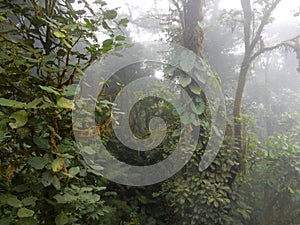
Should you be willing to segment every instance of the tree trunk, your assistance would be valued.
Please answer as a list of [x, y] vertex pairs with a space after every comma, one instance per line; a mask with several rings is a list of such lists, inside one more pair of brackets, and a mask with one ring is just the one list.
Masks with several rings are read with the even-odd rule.
[[234, 113], [233, 111], [234, 119], [234, 136], [235, 140], [234, 141], [235, 145], [234, 145], [237, 149], [242, 150], [243, 143], [242, 142], [243, 133], [242, 132], [242, 120], [241, 116], [242, 100], [245, 87], [246, 83], [247, 74], [249, 70], [250, 64], [249, 58], [245, 57], [241, 66], [239, 76], [238, 85], [236, 90], [234, 106]]
[[188, 49], [193, 51], [196, 55], [202, 58], [203, 58], [203, 48], [204, 36], [204, 32], [201, 26], [201, 24], [203, 20], [202, 10], [203, 6], [203, 0], [188, 0], [184, 6], [184, 29], [183, 33], [184, 47]]

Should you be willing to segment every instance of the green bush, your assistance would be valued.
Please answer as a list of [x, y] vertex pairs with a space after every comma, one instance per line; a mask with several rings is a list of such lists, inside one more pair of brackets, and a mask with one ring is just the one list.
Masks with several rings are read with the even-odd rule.
[[[109, 208], [104, 201], [106, 183], [91, 170], [82, 158], [73, 138], [72, 129], [71, 111], [73, 107], [72, 99], [75, 93], [76, 87], [75, 81], [79, 79], [83, 72], [93, 62], [114, 49], [124, 45], [123, 38], [114, 34], [118, 26], [126, 26], [128, 19], [118, 19], [116, 10], [105, 10], [106, 3], [102, 1], [95, 2], [99, 8], [99, 12], [94, 12], [86, 0], [81, 1], [81, 10], [73, 9], [74, 0], [20, 1], [0, 0], [1, 35], [0, 40], [0, 155], [0, 224], [54, 224], [58, 225], [71, 224], [101, 224], [100, 220], [107, 213]], [[101, 35], [109, 38], [102, 42], [97, 39]]]

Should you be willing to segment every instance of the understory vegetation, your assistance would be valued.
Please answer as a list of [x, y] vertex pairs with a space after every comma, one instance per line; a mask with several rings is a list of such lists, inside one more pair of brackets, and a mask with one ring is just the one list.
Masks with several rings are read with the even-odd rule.
[[[161, 225], [165, 224], [192, 225], [295, 225], [300, 223], [300, 112], [299, 107], [300, 61], [299, 9], [291, 13], [297, 25], [276, 25], [276, 11], [281, 9], [288, 0], [240, 0], [239, 8], [219, 9], [221, 0], [167, 0], [164, 11], [154, 7], [147, 15], [134, 16], [131, 10], [127, 14], [119, 8], [128, 6], [128, 2], [115, 8], [101, 0], [93, 2], [86, 0], [0, 0], [0, 225], [32, 225], [36, 224], [53, 225], [119, 225]], [[140, 34], [149, 32], [165, 43], [179, 44], [190, 51], [178, 58], [181, 68], [197, 68], [205, 75], [209, 70], [224, 92], [227, 113], [225, 133], [214, 126], [208, 100], [203, 90], [195, 86], [196, 82], [181, 70], [151, 62], [138, 62], [118, 71], [101, 84], [103, 88], [95, 100], [99, 103], [92, 113], [96, 115], [96, 127], [81, 132], [88, 139], [95, 134], [114, 157], [135, 166], [151, 165], [169, 157], [179, 142], [182, 124], [189, 124], [190, 134], [197, 127], [200, 131], [196, 148], [192, 157], [180, 171], [165, 181], [151, 185], [138, 187], [115, 183], [105, 178], [102, 173], [101, 160], [93, 145], [81, 146], [76, 142], [72, 112], [77, 106], [75, 101], [82, 85], [90, 85], [85, 72], [96, 63], [111, 56], [122, 57], [122, 50], [138, 46], [142, 55], [147, 46], [135, 41]], [[149, 122], [154, 116], [164, 120], [167, 128], [163, 141], [152, 151], [133, 151], [119, 141], [114, 129], [123, 110], [116, 108], [114, 101], [128, 84], [150, 74], [158, 74], [185, 89], [195, 104], [185, 103], [192, 113], [187, 114], [184, 107], [181, 112], [166, 100], [159, 98], [144, 98], [133, 107], [129, 120], [132, 133], [141, 140], [146, 139], [151, 133]], [[217, 156], [206, 170], [199, 171], [199, 163], [203, 155], [212, 132], [224, 138]], [[173, 91], [157, 89], [157, 92], [173, 95]], [[85, 154], [93, 158], [93, 162], [84, 159]], [[196, 64], [196, 55], [204, 64]], [[121, 167], [116, 176], [126, 172]], [[287, 28], [290, 32], [280, 31]]]

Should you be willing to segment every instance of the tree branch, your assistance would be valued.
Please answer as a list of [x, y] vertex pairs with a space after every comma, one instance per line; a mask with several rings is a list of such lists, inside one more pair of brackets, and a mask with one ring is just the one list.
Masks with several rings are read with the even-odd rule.
[[243, 8], [244, 20], [244, 32], [245, 50], [245, 55], [250, 52], [250, 46], [251, 30], [252, 12], [251, 6], [250, 4], [250, 0], [241, 0], [242, 10]]
[[[297, 42], [300, 38], [300, 35], [297, 35], [297, 36], [291, 39], [283, 41], [275, 45], [267, 47], [262, 48], [255, 53], [251, 56], [250, 61], [251, 63], [254, 60], [263, 53], [269, 51], [271, 51], [277, 49], [281, 47], [289, 47], [296, 51], [297, 49], [297, 48], [293, 43]], [[300, 48], [299, 49], [300, 51]]]
[[276, 0], [275, 2], [271, 4], [271, 5], [266, 11], [263, 15], [263, 17], [257, 31], [256, 32], [255, 36], [251, 43], [250, 48], [250, 52], [252, 52], [259, 40], [261, 36], [263, 30], [266, 24], [267, 24], [270, 17], [272, 13], [280, 2], [282, 1], [280, 0]]

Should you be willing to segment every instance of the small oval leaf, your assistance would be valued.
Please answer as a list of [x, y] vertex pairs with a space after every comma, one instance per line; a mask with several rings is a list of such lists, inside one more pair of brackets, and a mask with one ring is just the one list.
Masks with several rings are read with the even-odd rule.
[[30, 210], [26, 208], [20, 208], [17, 213], [17, 215], [19, 218], [32, 217], [34, 215], [34, 211]]

